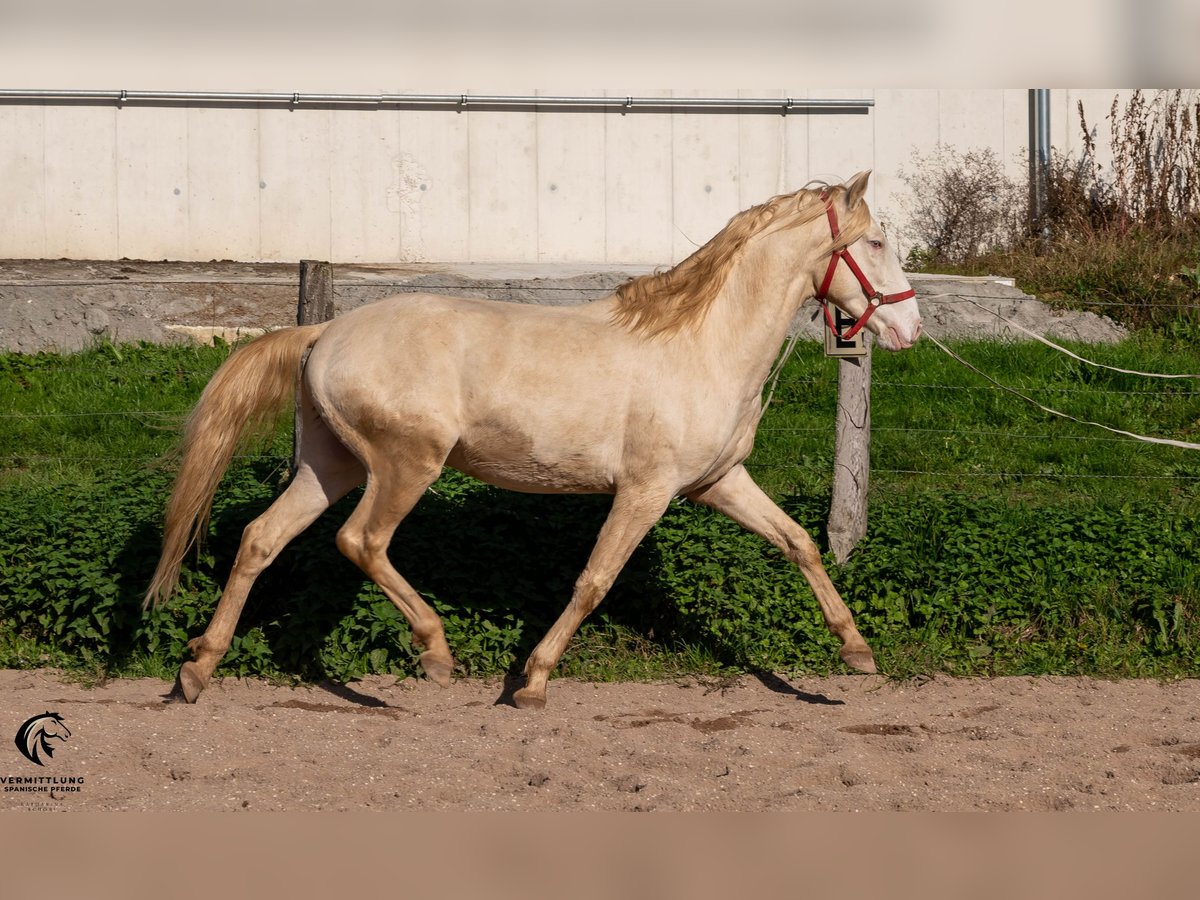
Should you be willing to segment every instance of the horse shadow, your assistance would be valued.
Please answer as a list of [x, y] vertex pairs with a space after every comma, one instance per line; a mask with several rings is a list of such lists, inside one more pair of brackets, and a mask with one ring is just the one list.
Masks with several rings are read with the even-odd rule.
[[799, 690], [774, 673], [760, 670], [750, 672], [752, 676], [768, 689], [776, 693], [794, 697], [798, 701], [813, 705], [828, 705], [832, 706], [845, 705], [843, 700], [830, 698], [823, 694], [815, 694]]
[[[522, 494], [456, 480], [435, 484], [397, 530], [388, 553], [395, 567], [443, 618], [448, 628], [466, 634], [481, 622], [511, 625], [504, 650], [504, 684], [496, 703], [508, 705], [523, 682], [521, 666], [566, 605], [609, 510], [612, 498], [602, 496]], [[218, 672], [247, 675], [264, 667], [313, 683], [354, 679], [357, 669], [336, 669], [342, 659], [358, 665], [374, 651], [395, 664], [394, 674], [414, 674], [418, 650], [410, 645], [407, 625], [360, 570], [336, 550], [335, 537], [361, 495], [355, 490], [295, 539], [259, 577], [241, 615], [234, 647]], [[693, 632], [680, 616], [673, 588], [662, 576], [664, 556], [671, 549], [650, 538], [638, 547], [592, 620], [668, 645], [674, 642], [698, 644], [718, 663], [741, 665], [737, 649]], [[225, 578], [234, 563], [243, 528], [272, 504], [279, 490], [269, 487], [218, 498], [202, 561], [189, 563], [190, 599], [167, 605], [165, 627], [195, 638], [206, 628]], [[120, 552], [116, 565], [126, 575], [123, 605], [140, 612], [142, 591], [152, 576], [162, 535], [156, 521], [137, 527]], [[119, 664], [150, 650], [155, 638], [143, 615], [123, 641], [114, 643], [111, 663]], [[769, 672], [752, 673], [768, 688], [813, 703], [840, 703], [798, 691]], [[178, 666], [190, 655], [176, 639]], [[266, 472], [257, 472], [258, 485], [268, 481]], [[249, 641], [250, 633], [261, 634], [261, 641]]]
[[[510, 641], [511, 669], [519, 667], [565, 606], [609, 509], [610, 498], [593, 496], [550, 496], [518, 494], [481, 485], [446, 492], [435, 486], [399, 526], [388, 553], [395, 567], [451, 627], [470, 628], [472, 622], [520, 620], [519, 636]], [[240, 641], [253, 630], [261, 632], [280, 673], [318, 682], [332, 674], [317, 658], [335, 633], [357, 623], [347, 623], [366, 602], [391, 607], [365, 575], [336, 549], [335, 537], [361, 496], [360, 489], [338, 503], [288, 545], [256, 581], [240, 617], [234, 645], [221, 670], [236, 674], [237, 653], [250, 652]], [[271, 505], [279, 490], [267, 487], [248, 496], [236, 488], [234, 499], [218, 496], [204, 550], [184, 561], [188, 597], [176, 597], [161, 611], [142, 612], [142, 595], [154, 572], [161, 541], [161, 525], [149, 519], [140, 523], [121, 546], [112, 565], [123, 575], [120, 604], [126, 615], [111, 644], [107, 664], [121, 667], [158, 646], [151, 619], [162, 629], [187, 632], [188, 639], [199, 635], [208, 624], [222, 585], [235, 560], [243, 528]], [[397, 633], [404, 645], [409, 630], [397, 612], [387, 609], [392, 635], [378, 635], [369, 650], [387, 647], [395, 656]], [[613, 609], [612, 618], [618, 626], [638, 628], [638, 611]], [[418, 650], [405, 646], [409, 664], [415, 664]], [[190, 656], [180, 645], [176, 666]], [[270, 473], [254, 473], [261, 484]]]

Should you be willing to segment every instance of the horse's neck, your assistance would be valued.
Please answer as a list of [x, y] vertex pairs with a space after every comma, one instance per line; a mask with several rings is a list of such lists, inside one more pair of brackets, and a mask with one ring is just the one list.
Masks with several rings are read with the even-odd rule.
[[816, 253], [793, 232], [791, 246], [781, 253], [778, 242], [769, 239], [749, 248], [730, 274], [728, 281], [718, 297], [697, 336], [712, 356], [721, 359], [732, 376], [742, 379], [745, 390], [757, 393], [766, 379], [787, 334], [788, 328], [802, 303], [812, 291], [809, 270], [816, 262]]

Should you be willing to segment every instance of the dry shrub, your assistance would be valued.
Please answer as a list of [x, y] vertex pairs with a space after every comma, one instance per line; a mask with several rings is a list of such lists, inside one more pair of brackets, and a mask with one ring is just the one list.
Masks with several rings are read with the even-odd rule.
[[[1200, 216], [1200, 100], [1195, 91], [1159, 91], [1149, 100], [1140, 90], [1134, 92], [1122, 110], [1115, 96], [1108, 116], [1113, 157], [1110, 176], [1104, 176], [1099, 165], [1094, 166], [1096, 181], [1108, 181], [1123, 225], [1137, 224], [1156, 228], [1195, 227]], [[1079, 115], [1086, 145], [1094, 149], [1094, 137], [1089, 130], [1080, 104]]]
[[927, 156], [913, 151], [911, 170], [900, 169], [899, 176], [910, 188], [913, 196], [902, 202], [919, 246], [917, 253], [923, 263], [937, 265], [969, 262], [982, 254], [1011, 245], [1021, 232], [1027, 209], [1024, 188], [1007, 176], [997, 155], [989, 148], [972, 148], [962, 152], [950, 146], [938, 144]]
[[1127, 324], [1194, 329], [1200, 302], [1200, 113], [1200, 91], [1159, 91], [1150, 98], [1136, 90], [1124, 105], [1115, 97], [1108, 116], [1112, 161], [1107, 168], [1097, 160], [1098, 130], [1088, 124], [1081, 103], [1078, 110], [1084, 149], [1078, 158], [1053, 149], [1047, 173], [1046, 209], [1040, 222], [1028, 221], [1027, 185], [1007, 178], [992, 151], [975, 149], [963, 153], [941, 146], [925, 157], [914, 153], [912, 171], [899, 173], [914, 195], [907, 205], [919, 245], [909, 256], [909, 268], [977, 274], [1005, 274], [1015, 277], [1023, 289], [1060, 305], [1095, 309]]

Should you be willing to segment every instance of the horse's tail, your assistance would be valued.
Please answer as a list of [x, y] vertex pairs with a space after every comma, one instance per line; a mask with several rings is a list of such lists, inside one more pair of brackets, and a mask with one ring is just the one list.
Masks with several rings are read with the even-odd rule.
[[285, 329], [267, 334], [235, 352], [218, 370], [208, 384], [186, 423], [181, 449], [182, 461], [166, 511], [162, 554], [144, 601], [146, 607], [164, 602], [176, 588], [184, 555], [205, 534], [216, 489], [234, 454], [245, 438], [270, 426], [292, 398], [304, 352], [314, 344], [325, 324]]

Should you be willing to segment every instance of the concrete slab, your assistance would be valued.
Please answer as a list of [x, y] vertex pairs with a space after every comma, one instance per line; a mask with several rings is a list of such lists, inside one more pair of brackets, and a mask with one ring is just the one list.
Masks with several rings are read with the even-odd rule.
[[[247, 330], [284, 327], [295, 323], [299, 280], [299, 265], [216, 261], [204, 263], [135, 261], [8, 260], [0, 263], [0, 350], [78, 350], [100, 337], [121, 341], [171, 341], [184, 335], [241, 334]], [[423, 291], [521, 302], [568, 305], [586, 302], [608, 295], [628, 278], [654, 271], [655, 267], [568, 263], [489, 263], [455, 264], [422, 263], [399, 265], [335, 265], [335, 306], [340, 312], [399, 293]], [[1127, 332], [1106, 318], [1087, 313], [1058, 311], [1019, 290], [1006, 278], [912, 275], [928, 333], [940, 338], [980, 337], [1021, 340], [1027, 337], [998, 318], [997, 313], [1047, 337], [1088, 342], [1115, 342]], [[816, 305], [808, 304], [799, 313], [794, 326], [815, 340], [822, 335]]]

